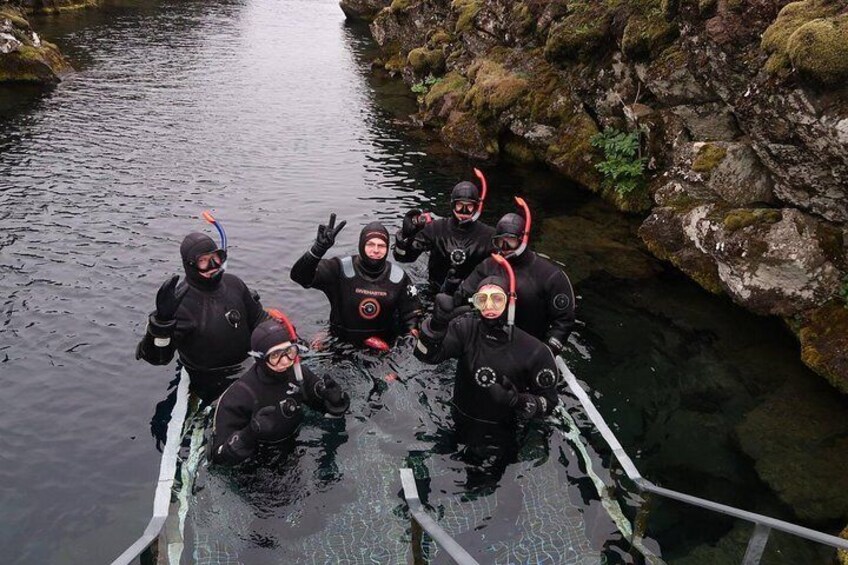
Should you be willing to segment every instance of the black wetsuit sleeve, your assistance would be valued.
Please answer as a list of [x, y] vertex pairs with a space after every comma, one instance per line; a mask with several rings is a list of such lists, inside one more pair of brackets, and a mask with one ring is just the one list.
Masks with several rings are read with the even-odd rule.
[[303, 374], [303, 382], [301, 385], [301, 390], [304, 403], [311, 408], [316, 411], [323, 414], [325, 411], [325, 406], [324, 401], [317, 396], [315, 392], [316, 385], [324, 379], [317, 375], [307, 367], [301, 365], [301, 369]]
[[155, 319], [155, 312], [150, 314], [145, 334], [141, 341], [138, 344], [136, 350], [136, 359], [142, 359], [153, 365], [166, 365], [170, 363], [174, 356], [177, 346], [175, 337], [177, 322], [173, 321], [164, 324]]
[[560, 347], [566, 343], [575, 323], [575, 298], [572, 286], [566, 274], [558, 268], [548, 279], [545, 283], [545, 294], [548, 298], [547, 304], [548, 318], [551, 322], [545, 337], [546, 342], [552, 339], [557, 341]]
[[335, 259], [321, 259], [312, 254], [311, 251], [306, 251], [294, 265], [291, 271], [291, 279], [305, 288], [315, 288], [325, 291], [330, 287], [333, 282], [339, 278], [339, 261]]
[[429, 320], [425, 322], [419, 337], [414, 353], [415, 357], [428, 364], [437, 364], [448, 359], [461, 357], [470, 332], [470, 325], [475, 322], [471, 316], [467, 315], [452, 320], [444, 333], [434, 333], [427, 330]]
[[431, 249], [433, 244], [433, 224], [431, 223], [422, 228], [414, 237], [404, 239], [401, 235], [400, 231], [397, 233], [393, 256], [396, 261], [408, 263], [414, 262], [422, 253]]
[[249, 326], [253, 330], [262, 322], [268, 318], [268, 315], [262, 306], [257, 294], [253, 293], [246, 285], [244, 285], [242, 298], [245, 305]]
[[530, 367], [528, 392], [536, 396], [544, 399], [544, 411], [535, 417], [542, 418], [548, 416], [556, 406], [558, 402], [558, 397], [556, 389], [558, 370], [552, 353], [547, 347], [541, 346], [534, 353], [531, 358]]
[[412, 283], [408, 275], [404, 275], [404, 278], [402, 282], [403, 290], [400, 296], [397, 310], [402, 331], [402, 334], [408, 334], [418, 326], [422, 313], [421, 305]]
[[243, 384], [237, 381], [224, 392], [219, 401], [214, 415], [213, 426], [213, 441], [212, 460], [214, 464], [233, 465], [245, 460], [255, 453], [257, 441], [250, 427], [250, 422], [253, 411], [254, 398]]

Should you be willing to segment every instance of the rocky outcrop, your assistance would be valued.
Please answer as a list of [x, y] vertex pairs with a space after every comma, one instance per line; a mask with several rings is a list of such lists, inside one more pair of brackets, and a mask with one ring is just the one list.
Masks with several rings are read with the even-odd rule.
[[[842, 326], [848, 268], [845, 241], [848, 230], [848, 58], [848, 5], [834, 0], [714, 0], [656, 0], [576, 2], [561, 0], [394, 0], [379, 11], [371, 24], [372, 34], [384, 51], [383, 64], [420, 91], [420, 119], [456, 151], [478, 160], [508, 159], [545, 165], [606, 198], [621, 209], [646, 215], [640, 233], [652, 253], [673, 263], [711, 292], [722, 293], [757, 313], [782, 316], [801, 340], [804, 361], [843, 391], [848, 392], [848, 372]], [[629, 132], [638, 138], [641, 154], [623, 166], [646, 165], [642, 180], [624, 185], [610, 170], [608, 149], [597, 139], [600, 131]]]
[[348, 19], [368, 22], [373, 21], [374, 17], [384, 8], [391, 4], [391, 0], [340, 0], [340, 6], [345, 15]]
[[48, 84], [58, 82], [62, 75], [72, 70], [70, 65], [61, 54], [56, 46], [43, 40], [32, 29], [20, 10], [7, 4], [0, 4], [0, 82], [24, 82]]

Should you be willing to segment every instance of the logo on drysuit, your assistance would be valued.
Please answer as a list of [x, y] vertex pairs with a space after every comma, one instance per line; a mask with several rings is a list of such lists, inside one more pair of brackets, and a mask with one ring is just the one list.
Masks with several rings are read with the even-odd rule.
[[451, 251], [449, 255], [451, 263], [455, 266], [459, 266], [465, 263], [467, 258], [467, 254], [465, 250], [457, 248]]
[[235, 309], [231, 309], [225, 313], [225, 318], [228, 322], [233, 328], [238, 328], [241, 321], [241, 313]]
[[295, 416], [298, 412], [300, 407], [299, 403], [294, 399], [289, 397], [282, 400], [279, 404], [282, 415], [286, 418], [291, 418]]
[[571, 302], [570, 297], [566, 294], [562, 293], [556, 295], [553, 300], [554, 307], [558, 310], [562, 311], [568, 308]]
[[548, 388], [553, 386], [557, 383], [557, 378], [553, 370], [546, 368], [539, 371], [535, 377], [536, 385], [541, 388]]
[[371, 320], [377, 317], [380, 313], [381, 309], [379, 301], [373, 298], [365, 298], [360, 303], [358, 309], [359, 315], [364, 319]]
[[474, 377], [475, 381], [480, 387], [485, 388], [491, 387], [493, 385], [497, 382], [497, 375], [493, 369], [489, 367], [481, 367], [475, 372]]

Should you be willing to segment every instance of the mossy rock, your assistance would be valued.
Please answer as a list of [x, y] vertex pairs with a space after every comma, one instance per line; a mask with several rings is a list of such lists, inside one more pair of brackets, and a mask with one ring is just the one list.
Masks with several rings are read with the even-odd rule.
[[474, 83], [465, 97], [465, 104], [474, 109], [478, 120], [496, 116], [516, 103], [528, 91], [528, 81], [506, 69], [502, 64], [486, 59], [477, 61], [469, 67], [468, 75], [473, 78]]
[[818, 85], [827, 86], [844, 85], [848, 77], [848, 14], [839, 17], [814, 20], [799, 27], [790, 37], [787, 44], [787, 54], [794, 68], [806, 79]]
[[436, 30], [430, 37], [427, 44], [433, 48], [444, 46], [450, 44], [453, 39], [452, 35], [447, 32], [443, 30]]
[[9, 19], [14, 28], [18, 28], [27, 31], [31, 31], [31, 27], [28, 21], [24, 17], [21, 11], [14, 7], [6, 5], [7, 6], [0, 6], [0, 20]]
[[392, 72], [401, 72], [405, 67], [407, 63], [407, 58], [401, 53], [395, 53], [385, 62], [384, 67], [387, 71]]
[[678, 12], [679, 8], [680, 0], [661, 0], [660, 10], [664, 18], [669, 21], [673, 20], [676, 16]]
[[818, 19], [836, 17], [844, 7], [843, 3], [830, 0], [803, 0], [798, 2], [793, 2], [783, 7], [775, 21], [766, 29], [762, 36], [761, 47], [770, 57], [766, 65], [766, 70], [772, 74], [778, 74], [787, 70], [791, 63], [789, 57], [789, 42], [793, 34], [806, 24]]
[[643, 59], [659, 53], [679, 37], [679, 30], [676, 24], [667, 22], [660, 13], [656, 12], [647, 17], [639, 15], [631, 16], [626, 24], [622, 40], [622, 49], [626, 56], [632, 59]]
[[551, 62], [568, 61], [597, 56], [598, 52], [603, 49], [605, 45], [610, 44], [612, 15], [605, 11], [595, 11], [587, 9], [572, 14], [550, 28], [544, 49], [544, 55]]
[[706, 18], [711, 17], [715, 14], [718, 4], [718, 0], [698, 0], [698, 12], [701, 18]]
[[594, 165], [600, 157], [591, 143], [593, 137], [599, 133], [597, 127], [593, 119], [582, 110], [572, 108], [568, 115], [563, 111], [558, 130], [559, 136], [557, 140], [548, 147], [545, 159], [557, 172], [596, 192], [600, 192], [603, 178]]
[[427, 73], [440, 74], [444, 71], [445, 63], [445, 57], [442, 49], [430, 49], [426, 47], [420, 47], [410, 51], [407, 57], [407, 62], [419, 76]]
[[425, 107], [429, 109], [433, 107], [438, 102], [448, 96], [463, 97], [467, 93], [469, 86], [467, 79], [456, 71], [452, 71], [446, 75], [437, 83], [431, 88], [424, 98]]
[[[840, 565], [848, 565], [848, 550], [839, 549], [837, 552], [838, 561]], [[840, 534], [840, 537], [844, 539], [848, 540], [848, 525]]]
[[772, 224], [782, 221], [782, 214], [780, 210], [770, 209], [749, 209], [745, 208], [732, 210], [723, 218], [723, 225], [726, 230], [731, 233], [736, 231], [753, 225]]
[[502, 153], [511, 161], [523, 165], [529, 165], [537, 163], [538, 159], [532, 147], [520, 139], [510, 139], [502, 144]]
[[409, 8], [414, 2], [416, 0], [392, 0], [392, 1], [389, 7], [393, 13], [397, 13], [402, 12]]
[[460, 33], [469, 30], [472, 26], [475, 19], [482, 7], [482, 0], [452, 0], [451, 5], [452, 10], [457, 14], [457, 20], [455, 26], [456, 33]]
[[490, 135], [470, 113], [453, 112], [450, 116], [446, 125], [442, 128], [441, 133], [442, 140], [452, 149], [473, 159], [488, 160], [498, 155], [499, 151], [499, 145], [497, 139]]
[[694, 160], [692, 166], [693, 171], [701, 173], [707, 173], [713, 170], [723, 161], [727, 154], [726, 148], [715, 144], [708, 143], [701, 147]]
[[798, 333], [801, 344], [801, 357], [804, 363], [812, 369], [823, 376], [835, 387], [844, 393], [848, 395], [848, 309], [841, 300], [833, 300], [813, 312], [808, 318], [807, 322], [802, 325]]
[[42, 42], [40, 47], [22, 45], [18, 51], [6, 54], [0, 54], [0, 82], [25, 82], [51, 84], [59, 82], [61, 75], [73, 69], [61, 54], [56, 46], [47, 42]]

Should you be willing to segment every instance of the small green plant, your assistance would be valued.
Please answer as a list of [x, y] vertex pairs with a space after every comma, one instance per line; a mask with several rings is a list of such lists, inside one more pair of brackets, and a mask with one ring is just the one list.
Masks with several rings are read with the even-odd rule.
[[435, 85], [439, 83], [443, 79], [434, 77], [431, 73], [421, 81], [416, 83], [411, 86], [411, 92], [421, 95], [427, 94], [428, 91]]
[[645, 167], [647, 159], [641, 156], [641, 131], [623, 132], [607, 127], [603, 132], [596, 134], [591, 140], [592, 146], [601, 149], [605, 160], [595, 165], [596, 169], [603, 174], [605, 186], [611, 187], [623, 195], [628, 194], [636, 190], [643, 188]]

